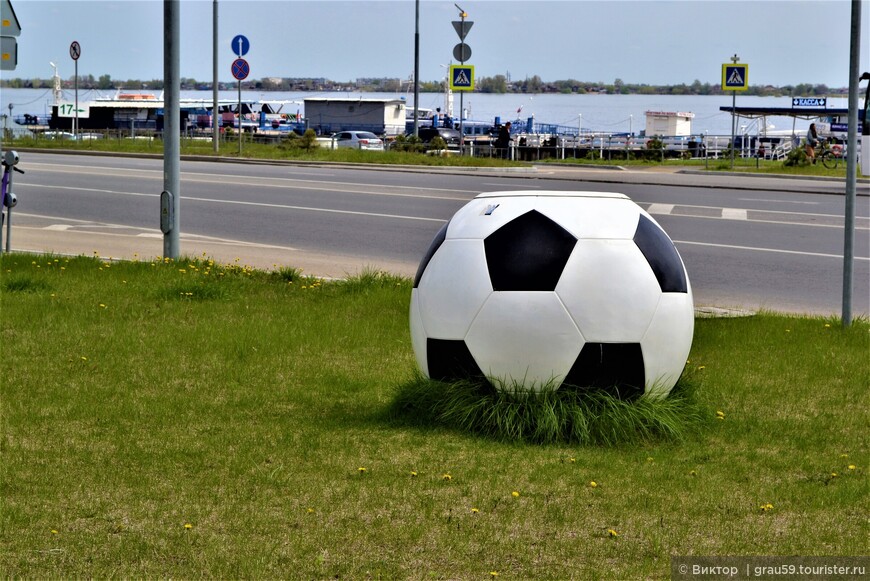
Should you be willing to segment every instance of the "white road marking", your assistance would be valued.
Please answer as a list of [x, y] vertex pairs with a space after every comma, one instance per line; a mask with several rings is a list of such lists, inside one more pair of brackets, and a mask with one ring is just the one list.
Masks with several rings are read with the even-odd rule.
[[650, 214], [668, 215], [672, 213], [674, 209], [675, 205], [673, 204], [653, 203], [647, 208], [647, 212]]
[[738, 198], [738, 201], [758, 202], [775, 203], [792, 204], [815, 205], [820, 205], [820, 202], [808, 201], [784, 200], [767, 199], [755, 198]]
[[722, 208], [721, 218], [729, 220], [747, 220], [748, 216], [748, 212], [746, 209], [730, 208]]
[[[806, 256], [826, 258], [834, 258], [843, 259], [843, 255], [837, 254], [818, 253], [801, 251], [767, 248], [722, 244], [699, 242], [690, 241], [674, 240], [674, 244], [701, 246], [739, 250], [766, 252]], [[870, 261], [870, 257], [860, 257], [856, 256], [854, 260]]]

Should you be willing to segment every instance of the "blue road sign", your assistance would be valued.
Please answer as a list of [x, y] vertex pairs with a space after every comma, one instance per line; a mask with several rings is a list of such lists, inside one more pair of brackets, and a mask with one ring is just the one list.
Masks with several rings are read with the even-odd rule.
[[246, 36], [242, 35], [238, 35], [233, 38], [231, 43], [231, 47], [233, 51], [238, 57], [242, 57], [246, 55], [250, 48], [250, 43]]
[[238, 59], [234, 60], [231, 67], [233, 76], [235, 79], [240, 81], [245, 79], [250, 73], [250, 68], [249, 64], [246, 60], [241, 58], [236, 58]]
[[721, 85], [723, 90], [742, 91], [748, 90], [748, 64], [722, 64], [722, 83]]
[[450, 81], [449, 85], [452, 90], [457, 91], [473, 91], [474, 87], [474, 65], [450, 65]]

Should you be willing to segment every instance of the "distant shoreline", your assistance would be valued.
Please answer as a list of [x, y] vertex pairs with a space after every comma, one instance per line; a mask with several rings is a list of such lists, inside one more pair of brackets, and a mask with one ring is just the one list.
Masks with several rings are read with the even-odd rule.
[[[472, 94], [506, 94], [525, 95], [552, 94], [655, 95], [664, 96], [689, 95], [731, 95], [731, 91], [722, 91], [720, 84], [702, 83], [698, 80], [689, 83], [658, 85], [627, 83], [618, 78], [612, 83], [581, 81], [571, 79], [545, 82], [536, 76], [520, 81], [509, 81], [500, 74], [493, 77], [482, 77], [476, 80], [476, 87]], [[352, 82], [337, 82], [321, 78], [265, 78], [241, 82], [242, 91], [279, 92], [319, 92], [400, 93], [413, 91], [411, 82], [398, 79], [358, 79]], [[833, 88], [823, 84], [800, 83], [786, 86], [752, 85], [740, 95], [750, 96], [793, 97], [848, 97], [848, 87]], [[78, 90], [121, 91], [163, 91], [163, 79], [142, 80], [132, 79], [125, 81], [113, 80], [107, 74], [95, 79], [92, 75], [79, 75]], [[0, 88], [13, 89], [53, 89], [53, 79], [7, 78], [0, 80]], [[212, 91], [212, 83], [183, 78], [180, 89], [186, 91]], [[444, 82], [425, 81], [420, 83], [419, 92], [428, 94], [445, 92]], [[238, 84], [233, 82], [218, 82], [218, 90], [237, 90]], [[61, 80], [61, 90], [74, 90], [74, 80]]]

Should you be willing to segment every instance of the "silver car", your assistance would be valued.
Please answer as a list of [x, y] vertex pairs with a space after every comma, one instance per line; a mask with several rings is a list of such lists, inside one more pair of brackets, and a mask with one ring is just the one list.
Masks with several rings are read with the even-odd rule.
[[369, 150], [384, 151], [384, 142], [373, 133], [365, 131], [343, 131], [333, 135], [336, 148], [349, 147], [364, 150]]

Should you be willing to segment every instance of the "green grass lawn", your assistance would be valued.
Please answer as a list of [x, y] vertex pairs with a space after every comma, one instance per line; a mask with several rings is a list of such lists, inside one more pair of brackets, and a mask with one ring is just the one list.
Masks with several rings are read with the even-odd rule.
[[0, 340], [2, 344], [0, 570], [7, 577], [454, 579], [548, 579], [595, 578], [610, 579], [669, 578], [671, 555], [863, 555], [868, 542], [868, 403], [870, 325], [862, 319], [846, 330], [834, 320], [766, 315], [736, 319], [698, 319], [688, 372], [703, 421], [687, 440], [650, 438], [615, 446], [539, 445], [478, 435], [422, 418], [396, 415], [394, 402], [400, 389], [416, 376], [408, 329], [409, 280], [367, 273], [343, 282], [320, 282], [288, 269], [271, 273], [195, 260], [160, 263], [110, 263], [98, 259], [4, 254], [0, 263]]
[[[211, 141], [182, 139], [180, 145], [181, 154], [214, 157], [316, 162], [353, 163], [389, 165], [449, 166], [472, 167], [518, 167], [544, 163], [553, 163], [567, 165], [653, 167], [684, 167], [688, 169], [766, 174], [778, 174], [802, 176], [847, 177], [845, 160], [837, 169], [826, 169], [822, 164], [788, 167], [781, 161], [736, 158], [733, 164], [729, 158], [652, 160], [640, 159], [620, 159], [622, 152], [614, 152], [614, 159], [558, 159], [554, 157], [524, 162], [488, 157], [476, 157], [452, 155], [445, 157], [397, 151], [361, 151], [347, 148], [334, 150], [319, 148], [307, 150], [280, 145], [251, 142], [246, 135], [240, 154], [237, 140], [229, 139], [221, 144], [219, 153], [215, 153]], [[75, 142], [27, 137], [18, 139], [7, 147], [24, 149], [33, 148], [128, 154], [139, 153], [163, 155], [163, 142], [159, 140], [138, 140], [111, 138]]]

